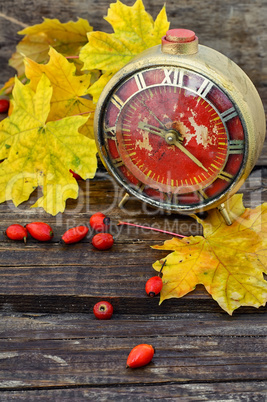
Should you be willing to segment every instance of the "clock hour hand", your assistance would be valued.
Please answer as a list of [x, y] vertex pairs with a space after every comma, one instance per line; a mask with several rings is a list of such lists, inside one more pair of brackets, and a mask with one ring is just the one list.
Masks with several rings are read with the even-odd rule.
[[141, 121], [138, 124], [138, 128], [145, 130], [151, 133], [159, 136], [163, 138], [165, 138], [165, 134], [167, 133], [167, 130], [162, 129], [158, 127], [151, 125], [148, 124]]
[[202, 168], [204, 171], [208, 172], [208, 171], [202, 163], [189, 151], [178, 141], [176, 140], [177, 136], [177, 132], [175, 131], [169, 130], [171, 131], [164, 130], [159, 128], [140, 121], [138, 124], [138, 128], [146, 130], [151, 133], [159, 136], [165, 139], [168, 144], [171, 145], [175, 145], [198, 166]]
[[[166, 135], [168, 135], [168, 131], [166, 128], [164, 129], [148, 124], [144, 122], [140, 121], [138, 124], [138, 128], [145, 130], [151, 133], [159, 136], [165, 139], [166, 139]], [[176, 134], [178, 137], [178, 139], [182, 141], [183, 139], [181, 135], [177, 132]]]

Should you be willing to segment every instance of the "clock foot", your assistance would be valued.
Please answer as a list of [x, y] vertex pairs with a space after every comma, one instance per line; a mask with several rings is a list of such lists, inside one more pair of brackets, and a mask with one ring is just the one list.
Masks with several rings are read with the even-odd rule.
[[227, 225], [231, 225], [232, 223], [231, 219], [225, 207], [225, 204], [223, 203], [218, 207], [217, 208], [223, 217], [225, 221], [225, 222]]
[[118, 205], [119, 209], [120, 207], [121, 209], [128, 200], [130, 196], [128, 193], [125, 193], [123, 197], [119, 203]]

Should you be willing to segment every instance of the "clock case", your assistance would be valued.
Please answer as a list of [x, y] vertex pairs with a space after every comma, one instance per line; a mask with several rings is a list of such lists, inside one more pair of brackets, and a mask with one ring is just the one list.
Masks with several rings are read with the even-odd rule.
[[[249, 78], [239, 66], [228, 58], [214, 49], [198, 44], [198, 37], [188, 43], [177, 43], [168, 41], [164, 36], [161, 45], [153, 47], [143, 52], [126, 65], [113, 76], [102, 92], [96, 107], [94, 125], [95, 137], [100, 157], [105, 167], [125, 189], [126, 193], [119, 205], [122, 206], [130, 194], [147, 203], [147, 199], [135, 191], [115, 173], [114, 168], [107, 155], [103, 138], [103, 122], [106, 105], [114, 90], [124, 81], [134, 73], [152, 67], [169, 67], [173, 66], [183, 68], [195, 72], [212, 81], [225, 93], [234, 105], [242, 123], [245, 135], [245, 147], [243, 163], [238, 174], [228, 188], [221, 194], [201, 206], [177, 206], [167, 211], [185, 214], [191, 214], [217, 207], [221, 210], [227, 223], [231, 224], [223, 203], [231, 196], [238, 191], [252, 170], [261, 152], [265, 138], [266, 124], [263, 106], [257, 90]], [[167, 210], [160, 201], [151, 199], [150, 206]]]

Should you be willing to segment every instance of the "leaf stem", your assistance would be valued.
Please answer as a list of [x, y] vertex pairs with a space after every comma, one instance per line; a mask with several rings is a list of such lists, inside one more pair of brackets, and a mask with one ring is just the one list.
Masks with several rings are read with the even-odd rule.
[[68, 59], [79, 59], [79, 56], [65, 56], [67, 60]]
[[158, 274], [159, 277], [162, 278], [163, 274], [162, 272], [163, 268], [165, 265], [167, 261], [167, 259], [165, 259]]
[[166, 231], [164, 230], [151, 227], [145, 226], [140, 225], [127, 222], [119, 221], [117, 225], [119, 226], [122, 225], [127, 225], [137, 227], [154, 231], [162, 232], [163, 233], [172, 235], [183, 238], [186, 237], [186, 236], [172, 232]]

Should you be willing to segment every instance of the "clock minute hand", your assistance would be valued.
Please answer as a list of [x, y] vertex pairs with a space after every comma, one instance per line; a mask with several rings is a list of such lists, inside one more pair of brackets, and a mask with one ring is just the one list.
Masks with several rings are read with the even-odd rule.
[[[140, 121], [138, 124], [138, 128], [143, 129], [151, 133], [159, 136], [165, 139], [169, 145], [174, 145], [176, 146], [187, 156], [197, 165], [203, 169], [204, 171], [208, 172], [208, 168], [207, 170], [204, 165], [192, 154], [178, 141], [173, 138], [177, 134], [175, 133], [169, 132], [167, 131]], [[170, 137], [167, 136], [170, 135]]]
[[208, 172], [208, 168], [207, 170], [204, 165], [192, 154], [179, 142], [177, 141], [173, 141], [173, 144], [176, 146], [187, 156], [197, 165], [207, 172]]

